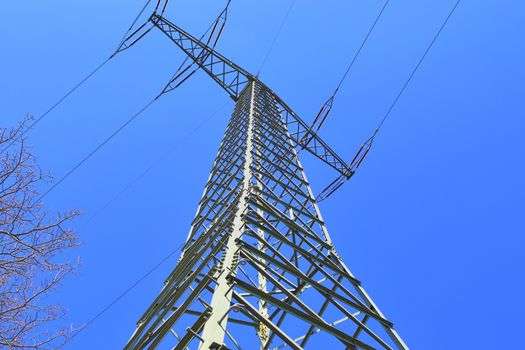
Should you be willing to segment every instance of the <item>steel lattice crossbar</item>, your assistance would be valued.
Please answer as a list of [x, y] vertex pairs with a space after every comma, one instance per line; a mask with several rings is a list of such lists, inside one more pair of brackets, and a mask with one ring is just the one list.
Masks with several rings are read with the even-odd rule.
[[257, 80], [249, 80], [238, 93], [236, 105], [220, 146], [181, 257], [160, 293], [140, 320], [125, 349], [245, 349], [318, 348], [329, 345], [331, 349], [408, 349], [392, 327], [339, 257], [333, 245], [295, 149], [296, 144], [280, 102], [273, 92]]
[[[300, 147], [305, 149], [340, 173], [348, 178], [353, 175], [354, 169], [348, 165], [288, 106], [285, 102], [258, 79], [236, 64], [186, 32], [182, 29], [163, 17], [154, 13], [148, 21], [157, 27], [180, 48], [204, 71], [229, 94], [232, 99], [237, 101], [241, 92], [250, 81], [255, 81], [273, 95], [276, 105], [281, 112], [285, 123], [289, 129], [292, 142], [291, 147]], [[171, 82], [164, 91], [170, 91]]]

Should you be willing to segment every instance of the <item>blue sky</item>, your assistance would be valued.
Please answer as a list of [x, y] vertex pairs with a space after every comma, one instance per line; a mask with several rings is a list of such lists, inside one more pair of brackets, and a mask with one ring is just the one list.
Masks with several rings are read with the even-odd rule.
[[[320, 207], [341, 256], [412, 349], [494, 349], [517, 348], [521, 332], [524, 288], [523, 253], [524, 174], [523, 119], [525, 68], [523, 5], [518, 1], [463, 1], [382, 130], [369, 157], [354, 178]], [[184, 240], [233, 105], [226, 94], [201, 72], [178, 90], [163, 97], [47, 197], [46, 204], [54, 210], [78, 208], [86, 214], [74, 223], [84, 243], [71, 257], [81, 256], [82, 268], [53, 296], [69, 310], [68, 322], [85, 323]], [[2, 127], [13, 125], [27, 113], [38, 117], [69, 88], [110, 54], [144, 1], [4, 1], [0, 15], [2, 96], [0, 103]], [[161, 33], [153, 33], [134, 48], [118, 56], [28, 134], [41, 165], [59, 178], [161, 90], [184, 56]], [[349, 160], [383, 115], [455, 1], [392, 1], [338, 96], [331, 116], [321, 134], [337, 152]], [[306, 120], [310, 121], [336, 84], [381, 6], [382, 1], [297, 1], [260, 77]], [[225, 33], [217, 47], [220, 52], [255, 74], [267, 51], [291, 1], [233, 0]], [[75, 349], [110, 349], [122, 347], [177, 260], [173, 257], [65, 347]], [[172, 1], [166, 16], [198, 37], [221, 8], [224, 1]], [[319, 191], [336, 175], [316, 160], [306, 157], [303, 161], [315, 191]], [[89, 222], [83, 223], [175, 144], [173, 152]], [[208, 121], [187, 139], [187, 135], [204, 121]], [[221, 111], [209, 120], [210, 114], [222, 107]]]

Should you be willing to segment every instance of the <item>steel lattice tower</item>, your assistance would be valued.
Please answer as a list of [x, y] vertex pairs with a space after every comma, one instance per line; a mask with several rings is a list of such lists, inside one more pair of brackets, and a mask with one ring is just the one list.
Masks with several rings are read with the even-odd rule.
[[[211, 76], [237, 102], [222, 141], [180, 259], [158, 296], [140, 319], [136, 330], [124, 349], [295, 349], [328, 347], [334, 349], [408, 349], [394, 329], [337, 254], [298, 156], [305, 149], [346, 177], [352, 176], [354, 163], [347, 165], [272, 91], [258, 79], [155, 12], [149, 19], [147, 30], [157, 27], [188, 55], [194, 63]], [[164, 91], [168, 91], [174, 86], [172, 81]]]

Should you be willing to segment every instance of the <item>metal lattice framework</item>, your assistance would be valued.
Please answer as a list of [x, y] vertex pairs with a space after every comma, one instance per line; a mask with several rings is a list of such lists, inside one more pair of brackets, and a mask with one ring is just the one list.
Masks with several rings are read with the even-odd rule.
[[297, 153], [305, 149], [339, 172], [341, 177], [350, 177], [353, 173], [352, 163], [347, 165], [272, 91], [258, 79], [155, 12], [148, 21], [161, 30], [237, 102], [221, 144], [180, 259], [176, 267], [168, 277], [161, 292], [138, 322], [138, 327], [124, 349], [274, 349], [289, 348], [296, 349], [330, 347], [330, 349], [408, 349], [392, 326], [339, 257], [331, 240]]
[[[153, 14], [150, 18], [151, 22], [163, 32], [228, 93], [233, 100], [237, 101], [242, 90], [249, 82], [256, 80], [269, 91], [272, 91], [255, 77], [231, 61], [158, 14]], [[345, 176], [350, 177], [353, 173], [353, 169], [349, 166], [317, 135], [310, 128], [298, 115], [275, 94], [271, 92], [275, 98], [276, 102], [291, 133], [293, 144], [304, 148]]]

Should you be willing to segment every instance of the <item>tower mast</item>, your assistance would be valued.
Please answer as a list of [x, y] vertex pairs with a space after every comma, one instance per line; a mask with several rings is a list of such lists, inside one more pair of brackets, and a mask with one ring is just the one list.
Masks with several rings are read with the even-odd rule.
[[237, 102], [220, 146], [179, 262], [168, 277], [162, 290], [141, 318], [125, 349], [278, 349], [285, 348], [298, 349], [327, 347], [334, 349], [408, 349], [395, 330], [337, 254], [296, 151], [305, 149], [345, 177], [351, 177], [354, 171], [269, 88], [257, 78], [164, 18], [162, 14], [154, 13], [149, 19], [150, 25], [159, 28]]

